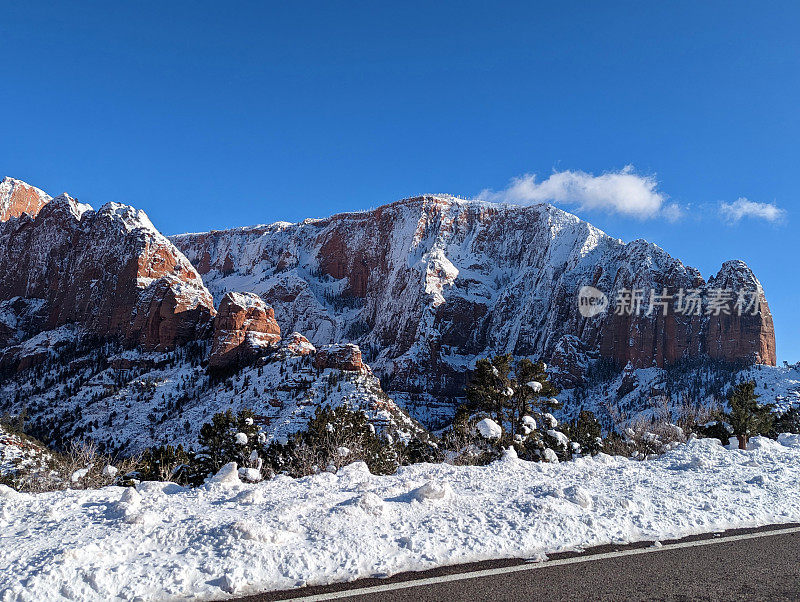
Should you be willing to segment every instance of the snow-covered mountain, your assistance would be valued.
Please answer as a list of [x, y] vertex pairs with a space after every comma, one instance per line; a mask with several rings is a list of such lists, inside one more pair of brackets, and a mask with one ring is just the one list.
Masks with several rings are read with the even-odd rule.
[[[402, 439], [424, 431], [385, 394], [355, 345], [329, 345], [316, 348], [297, 332], [283, 338], [272, 307], [254, 294], [230, 293], [219, 304], [219, 315], [197, 271], [181, 252], [155, 228], [143, 211], [117, 203], [106, 203], [98, 211], [64, 194], [37, 204], [6, 203], [8, 218], [0, 222], [0, 413], [27, 414], [28, 426], [47, 443], [65, 443], [73, 438], [90, 437], [106, 449], [129, 453], [160, 443], [195, 443], [200, 427], [217, 412], [230, 408], [254, 410], [268, 438], [281, 438], [303, 427], [321, 404], [363, 409], [374, 426]], [[20, 191], [39, 190], [8, 178], [13, 190], [3, 198], [20, 199]]]
[[[545, 359], [575, 410], [588, 394], [599, 396], [595, 404], [660, 389], [630, 382], [651, 383], [646, 372], [682, 363], [775, 364], [773, 323], [760, 283], [742, 261], [727, 262], [709, 281], [653, 244], [638, 240], [627, 244], [550, 205], [512, 206], [440, 196], [415, 197], [367, 211], [326, 218], [164, 238], [141, 210], [111, 202], [96, 210], [64, 194], [53, 199], [27, 184], [6, 178], [0, 186], [4, 214], [0, 226], [0, 369], [6, 378], [0, 387], [0, 411], [19, 411], [28, 406], [32, 419], [58, 427], [64, 437], [88, 433], [112, 447], [127, 449], [165, 440], [191, 440], [202, 421], [224, 406], [259, 406], [273, 436], [300, 424], [323, 399], [377, 409], [388, 403], [398, 426], [408, 421], [400, 407], [432, 426], [450, 417], [476, 359], [500, 352]], [[639, 315], [609, 310], [587, 318], [578, 310], [577, 291], [589, 284], [613, 299], [619, 291], [638, 289], [660, 293], [694, 289], [707, 307], [715, 290], [746, 291], [756, 295], [755, 310], [740, 316], [733, 312], [682, 314], [671, 303], [666, 314], [648, 310], [647, 298]], [[614, 372], [598, 388], [598, 365]], [[287, 373], [298, 376], [297, 386], [280, 389]], [[356, 375], [344, 394], [339, 373]], [[334, 370], [334, 385], [324, 385], [326, 370]], [[362, 353], [384, 387], [361, 360]]]
[[[417, 410], [461, 394], [468, 370], [478, 357], [505, 352], [548, 359], [556, 370], [569, 377], [561, 384], [572, 385], [581, 381], [591, 358], [607, 358], [620, 369], [629, 363], [634, 369], [668, 365], [681, 359], [708, 358], [730, 363], [775, 363], [774, 328], [761, 284], [742, 261], [727, 262], [707, 283], [696, 269], [684, 265], [657, 246], [640, 239], [626, 244], [574, 216], [547, 204], [528, 206], [503, 205], [438, 195], [406, 199], [368, 211], [336, 215], [329, 218], [175, 236], [170, 239], [194, 263], [216, 300], [232, 289], [255, 292], [274, 306], [282, 329], [303, 331], [313, 343], [357, 342], [389, 390]], [[753, 315], [683, 315], [674, 310], [674, 300], [666, 317], [659, 310], [646, 315], [649, 291], [661, 294], [665, 287], [670, 295], [696, 288], [706, 305], [715, 289], [751, 292], [760, 301]], [[619, 291], [641, 289], [645, 296], [642, 315], [618, 315], [614, 310], [586, 318], [578, 311], [577, 294], [583, 285], [592, 285], [613, 300]]]
[[5, 177], [0, 182], [0, 222], [5, 221], [13, 217], [18, 217], [25, 213], [34, 217], [44, 205], [51, 200], [51, 197], [41, 190], [16, 179]]
[[30, 369], [0, 381], [0, 414], [26, 412], [27, 428], [39, 438], [59, 447], [74, 439], [89, 438], [100, 444], [102, 449], [129, 454], [154, 445], [169, 444], [191, 447], [196, 443], [199, 430], [215, 413], [227, 410], [252, 409], [269, 440], [279, 439], [304, 428], [319, 406], [345, 406], [362, 410], [377, 429], [401, 438], [420, 434], [424, 431], [382, 391], [378, 380], [365, 365], [353, 366], [332, 361], [320, 362], [318, 358], [325, 355], [326, 349], [317, 350], [296, 336], [290, 336], [259, 361], [236, 371], [226, 378], [216, 378], [207, 371], [204, 360], [208, 354], [208, 343], [194, 344], [163, 352], [128, 349], [112, 344], [97, 345], [92, 338], [78, 337], [58, 354]]
[[[192, 265], [152, 224], [144, 212], [118, 203], [107, 203], [97, 211], [63, 193], [43, 205], [35, 216], [25, 213], [0, 222], [0, 347], [20, 345], [31, 336], [67, 325], [79, 325], [102, 338], [119, 337], [131, 345], [167, 349], [206, 335], [214, 313], [212, 298]], [[20, 358], [7, 350], [2, 355], [3, 366], [15, 366]]]

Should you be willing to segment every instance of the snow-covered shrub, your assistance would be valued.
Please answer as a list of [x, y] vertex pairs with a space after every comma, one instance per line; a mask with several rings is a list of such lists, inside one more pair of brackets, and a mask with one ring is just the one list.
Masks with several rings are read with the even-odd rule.
[[800, 407], [794, 406], [776, 417], [773, 426], [773, 430], [776, 436], [782, 433], [789, 433], [800, 434]]
[[489, 418], [485, 418], [476, 423], [476, 433], [487, 440], [498, 440], [501, 438], [503, 433], [502, 428], [497, 422]]
[[116, 462], [109, 456], [99, 452], [96, 444], [91, 441], [73, 441], [65, 453], [60, 455], [55, 468], [56, 472], [65, 477], [69, 478], [68, 488], [77, 489], [92, 489], [112, 485], [126, 484], [129, 480], [129, 475], [135, 471], [138, 466], [138, 458], [129, 458]]
[[594, 455], [601, 451], [603, 445], [601, 424], [592, 412], [584, 410], [580, 412], [578, 418], [566, 424], [564, 429], [572, 444], [577, 444], [577, 448], [571, 445], [570, 451], [572, 455]]
[[112, 485], [124, 485], [130, 483], [130, 476], [138, 466], [138, 458], [118, 460], [100, 452], [94, 443], [81, 440], [72, 442], [66, 452], [60, 453], [48, 449], [42, 444], [24, 435], [17, 435], [39, 450], [36, 462], [21, 464], [18, 469], [1, 476], [0, 482], [21, 492], [36, 493], [69, 489], [92, 489]]
[[[266, 464], [274, 471], [299, 477], [327, 470], [335, 471], [343, 466], [362, 460], [374, 474], [390, 474], [395, 472], [399, 464], [398, 455], [390, 440], [377, 434], [363, 412], [349, 409], [345, 406], [339, 406], [334, 409], [325, 406], [318, 409], [315, 416], [309, 421], [307, 429], [295, 434], [283, 444], [275, 442], [264, 451]], [[346, 448], [346, 455], [340, 452]]]
[[481, 435], [477, 428], [479, 417], [470, 416], [469, 410], [462, 405], [457, 412], [452, 424], [442, 437], [442, 444], [444, 460], [449, 463], [456, 465], [486, 465], [501, 457], [504, 449], [503, 445], [509, 437], [503, 436], [499, 439], [488, 439]]
[[722, 444], [727, 444], [730, 438], [733, 434], [733, 428], [720, 417], [716, 420], [710, 420], [703, 424], [696, 425], [692, 432], [703, 438], [717, 438]]
[[432, 441], [425, 441], [415, 438], [406, 444], [397, 446], [398, 460], [401, 465], [408, 465], [420, 463], [439, 463], [444, 461], [445, 455], [440, 445]]
[[194, 458], [192, 475], [189, 479], [195, 483], [201, 482], [207, 477], [218, 472], [224, 465], [234, 462], [240, 467], [261, 469], [263, 463], [261, 459], [263, 452], [262, 437], [259, 426], [255, 423], [253, 411], [243, 410], [235, 414], [230, 409], [225, 412], [215, 414], [210, 422], [201, 427], [198, 441], [199, 449]]
[[640, 417], [632, 422], [619, 433], [611, 433], [603, 442], [603, 451], [611, 455], [620, 455], [642, 460], [653, 458], [673, 449], [678, 445], [687, 441], [688, 437], [684, 429], [673, 423], [661, 420]]

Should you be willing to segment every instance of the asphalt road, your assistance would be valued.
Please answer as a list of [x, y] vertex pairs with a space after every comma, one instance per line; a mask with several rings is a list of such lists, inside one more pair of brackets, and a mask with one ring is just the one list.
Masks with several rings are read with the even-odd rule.
[[450, 567], [418, 573], [406, 573], [387, 579], [368, 579], [346, 584], [270, 593], [243, 598], [250, 602], [267, 602], [290, 599], [300, 600], [399, 601], [489, 600], [496, 601], [573, 600], [800, 600], [800, 528], [797, 524], [704, 535], [659, 545], [648, 542], [625, 547], [605, 546], [580, 553], [554, 555], [547, 562], [527, 563], [521, 560], [508, 560]]

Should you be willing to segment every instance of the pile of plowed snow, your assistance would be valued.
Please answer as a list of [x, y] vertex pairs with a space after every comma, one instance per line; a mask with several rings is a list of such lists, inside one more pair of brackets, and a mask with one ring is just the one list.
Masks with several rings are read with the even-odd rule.
[[559, 464], [524, 462], [509, 453], [502, 460], [483, 467], [422, 464], [404, 468], [392, 476], [371, 476], [365, 465], [357, 462], [338, 471], [295, 480], [283, 476], [256, 485], [242, 484], [232, 469], [199, 489], [184, 489], [174, 484], [145, 482], [132, 489], [119, 488], [27, 495], [0, 486], [0, 589], [2, 601], [46, 599], [93, 600], [125, 599], [221, 598], [244, 593], [328, 583], [498, 557], [542, 558], [544, 554], [602, 544], [673, 538], [730, 528], [800, 521], [800, 436], [784, 435], [777, 441], [754, 437], [750, 451], [727, 449], [712, 439], [693, 440], [650, 462], [602, 455]]

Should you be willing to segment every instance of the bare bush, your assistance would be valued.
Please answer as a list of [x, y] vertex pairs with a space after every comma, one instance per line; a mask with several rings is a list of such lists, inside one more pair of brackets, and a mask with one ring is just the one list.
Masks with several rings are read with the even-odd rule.
[[698, 432], [699, 427], [714, 419], [720, 410], [716, 404], [706, 405], [691, 402], [686, 396], [677, 404], [667, 394], [650, 398], [650, 405], [647, 411], [630, 420], [624, 411], [613, 404], [607, 404], [606, 409], [614, 424], [615, 433], [604, 442], [604, 452], [614, 455], [620, 455], [640, 459], [648, 459], [662, 454], [687, 441], [690, 435]]
[[50, 452], [43, 454], [39, 465], [19, 471], [13, 478], [12, 484], [16, 490], [31, 493], [38, 493], [71, 489], [93, 489], [120, 483], [127, 475], [136, 470], [139, 458], [129, 458], [117, 461], [107, 455], [100, 453], [93, 442], [79, 440], [71, 443], [67, 451], [61, 454]]

